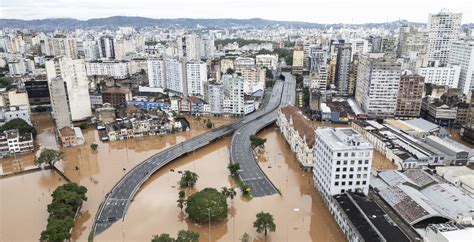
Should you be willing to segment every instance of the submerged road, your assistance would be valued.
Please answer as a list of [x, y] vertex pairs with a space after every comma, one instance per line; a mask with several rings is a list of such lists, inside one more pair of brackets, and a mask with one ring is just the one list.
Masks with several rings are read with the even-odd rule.
[[[267, 110], [266, 114], [248, 123], [239, 129], [233, 134], [231, 144], [231, 151], [230, 158], [232, 163], [240, 163], [240, 168], [239, 175], [241, 180], [250, 187], [250, 192], [253, 197], [260, 197], [279, 193], [279, 191], [266, 175], [256, 161], [251, 147], [250, 136], [254, 135], [264, 128], [274, 123], [277, 119], [278, 107], [285, 106], [289, 103], [295, 104], [296, 88], [296, 83], [294, 77], [288, 73], [283, 73], [285, 77], [285, 81], [283, 87], [280, 100], [272, 99], [274, 102], [270, 103], [265, 107]], [[276, 86], [273, 88], [282, 88], [281, 86]]]
[[271, 93], [267, 93], [263, 102], [263, 108], [232, 123], [218, 128], [175, 145], [158, 153], [143, 161], [128, 172], [122, 178], [112, 189], [106, 196], [104, 201], [102, 202], [96, 215], [93, 231], [95, 235], [104, 231], [117, 221], [123, 219], [130, 203], [141, 186], [154, 173], [169, 163], [182, 156], [205, 146], [220, 138], [230, 134], [241, 127], [252, 121], [264, 116], [277, 108], [281, 101], [283, 89], [283, 81], [279, 80], [275, 83]]

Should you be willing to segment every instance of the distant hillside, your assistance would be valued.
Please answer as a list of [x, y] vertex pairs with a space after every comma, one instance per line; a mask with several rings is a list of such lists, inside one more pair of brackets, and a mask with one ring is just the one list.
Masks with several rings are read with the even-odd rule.
[[[370, 27], [383, 27], [389, 29], [396, 29], [408, 21], [399, 21], [383, 23], [370, 23], [357, 25], [341, 24], [324, 24], [293, 21], [283, 21], [267, 20], [258, 18], [246, 19], [233, 19], [229, 18], [221, 19], [192, 19], [188, 18], [170, 19], [158, 19], [141, 17], [113, 16], [113, 17], [89, 19], [84, 21], [70, 18], [43, 19], [37, 20], [0, 19], [0, 28], [26, 28], [43, 31], [51, 31], [57, 29], [95, 28], [114, 28], [123, 26], [127, 26], [139, 28], [143, 27], [156, 26], [166, 27], [173, 26], [190, 27], [201, 26], [211, 28], [219, 28], [233, 26], [245, 26], [261, 28], [280, 26], [298, 28], [328, 28], [330, 27], [337, 28], [353, 26]], [[419, 23], [409, 23], [414, 25], [421, 26], [425, 24]]]

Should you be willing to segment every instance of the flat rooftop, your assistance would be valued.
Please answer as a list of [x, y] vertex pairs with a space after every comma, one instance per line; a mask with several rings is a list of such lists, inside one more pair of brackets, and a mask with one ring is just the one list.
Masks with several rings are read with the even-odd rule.
[[333, 196], [346, 215], [358, 231], [365, 241], [380, 241], [384, 239], [387, 241], [396, 241], [401, 242], [410, 241], [394, 223], [390, 219], [377, 204], [365, 196], [353, 193], [346, 193]]

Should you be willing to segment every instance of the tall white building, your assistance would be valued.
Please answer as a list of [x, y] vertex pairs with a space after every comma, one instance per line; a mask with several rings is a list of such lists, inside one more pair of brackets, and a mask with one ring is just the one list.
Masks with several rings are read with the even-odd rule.
[[52, 38], [44, 40], [42, 44], [42, 50], [43, 54], [50, 56], [64, 56], [71, 59], [76, 59], [77, 57], [77, 44], [75, 39], [73, 38], [60, 37], [56, 38]]
[[419, 68], [418, 73], [421, 77], [422, 75], [425, 79], [425, 83], [430, 83], [436, 85], [441, 85], [448, 86], [451, 88], [457, 88], [458, 86], [460, 74], [461, 67], [457, 65], [448, 65], [446, 66], [441, 66], [423, 67]]
[[380, 57], [362, 56], [359, 61], [356, 87], [355, 100], [370, 117], [379, 118], [392, 117], [395, 113], [399, 86], [401, 71], [401, 64], [392, 59], [387, 59]]
[[460, 69], [458, 86], [462, 91], [463, 93], [467, 95], [469, 91], [473, 90], [474, 88], [474, 40], [463, 40], [459, 41], [456, 41], [452, 43], [450, 54], [448, 61], [448, 64], [459, 65]]
[[[92, 115], [89, 92], [89, 84], [86, 72], [84, 61], [80, 59], [72, 60], [67, 58], [61, 57], [46, 62], [46, 70], [48, 82], [55, 78], [61, 78], [66, 85], [67, 98], [72, 121], [78, 121], [87, 119]], [[56, 95], [52, 92], [50, 92], [51, 95]]]
[[315, 184], [322, 196], [327, 202], [331, 203], [333, 195], [341, 194], [347, 191], [368, 194], [372, 160], [373, 154], [373, 146], [362, 138], [361, 135], [351, 128], [321, 128], [315, 130], [316, 138], [314, 149], [314, 158], [313, 177]]
[[185, 80], [184, 76], [185, 70], [183, 70], [184, 66], [184, 65], [181, 61], [174, 59], [167, 59], [164, 61], [165, 67], [165, 71], [166, 87], [167, 89], [178, 93], [183, 94], [185, 93], [185, 84], [184, 80]]
[[62, 78], [57, 77], [48, 80], [48, 85], [51, 97], [50, 97], [52, 109], [52, 116], [55, 122], [57, 130], [59, 130], [65, 127], [71, 127], [72, 125], [71, 114], [69, 102], [67, 96], [66, 84], [64, 82]]
[[86, 70], [87, 76], [93, 76], [97, 75], [102, 76], [109, 76], [113, 77], [117, 79], [124, 79], [130, 77], [130, 63], [125, 61], [117, 61], [111, 60], [113, 61], [104, 60], [106, 61], [93, 61], [85, 63]]
[[224, 113], [227, 113], [235, 115], [244, 115], [244, 108], [245, 104], [244, 95], [244, 80], [239, 75], [233, 74], [235, 75], [224, 75], [223, 80], [224, 92], [225, 98], [223, 104]]
[[445, 9], [442, 9], [439, 13], [435, 14], [430, 14], [428, 22], [428, 45], [427, 49], [428, 55], [428, 60], [432, 62], [438, 61], [441, 66], [447, 64], [450, 50], [453, 41], [457, 39], [459, 35], [461, 25], [462, 13], [452, 13]]
[[207, 67], [206, 63], [203, 63], [199, 61], [191, 61], [187, 63], [186, 64], [186, 69], [187, 91], [187, 95], [190, 96], [204, 96], [204, 82], [207, 81]]
[[177, 47], [177, 51], [178, 57], [185, 57], [189, 60], [200, 60], [201, 56], [201, 41], [200, 37], [194, 34], [187, 34], [183, 36], [178, 36], [176, 43]]
[[219, 115], [223, 113], [223, 109], [224, 93], [224, 86], [221, 84], [213, 83], [209, 83], [208, 88], [208, 93], [210, 108], [210, 113], [215, 115]]
[[97, 42], [93, 40], [86, 40], [82, 42], [82, 47], [84, 55], [85, 60], [87, 61], [91, 61], [96, 60], [100, 58], [99, 47], [97, 44]]
[[164, 61], [160, 58], [149, 58], [147, 61], [148, 76], [149, 86], [155, 88], [166, 88], [165, 73], [165, 68]]

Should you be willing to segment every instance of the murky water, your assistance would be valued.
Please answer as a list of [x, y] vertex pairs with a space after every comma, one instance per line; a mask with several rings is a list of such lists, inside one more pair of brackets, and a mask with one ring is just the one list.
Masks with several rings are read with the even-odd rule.
[[47, 210], [47, 206], [52, 200], [51, 194], [55, 188], [65, 183], [64, 179], [55, 172], [51, 170], [45, 170], [37, 172], [31, 173], [0, 179], [0, 241], [38, 241], [41, 231], [45, 229], [47, 222], [48, 215]]
[[[207, 131], [203, 121], [199, 121], [192, 117], [187, 117], [191, 124], [191, 130], [162, 136], [153, 136], [124, 141], [117, 141], [104, 143], [100, 141], [97, 131], [93, 129], [83, 130], [86, 142], [83, 146], [64, 148], [64, 162], [56, 165], [72, 180], [88, 188], [88, 199], [83, 205], [81, 213], [76, 221], [72, 236], [74, 240], [87, 240], [93, 219], [100, 203], [106, 194], [124, 173], [123, 168], [130, 169], [141, 161], [163, 149]], [[0, 241], [8, 240], [31, 240], [36, 241], [40, 233], [45, 227], [48, 214], [45, 206], [50, 202], [50, 192], [58, 186], [54, 184], [33, 189], [21, 183], [12, 182], [20, 177], [25, 180], [33, 183], [37, 180], [36, 176], [41, 173], [31, 173], [24, 175], [0, 179], [0, 185], [8, 184], [11, 189], [17, 191], [29, 191], [25, 193], [12, 192], [8, 193], [2, 186], [1, 211], [0, 216], [3, 221], [10, 221], [11, 216], [16, 216], [13, 221], [17, 218], [26, 220], [30, 220], [30, 214], [17, 210], [8, 210], [9, 213], [3, 212], [14, 207], [15, 201], [24, 197], [30, 198], [24, 201], [23, 210], [35, 210], [38, 218], [41, 218], [41, 222], [31, 223], [28, 230], [21, 230], [21, 238], [17, 238], [14, 231], [8, 230], [2, 225], [2, 230]], [[38, 139], [41, 143], [41, 147], [56, 147], [50, 115], [33, 117], [39, 122], [35, 126], [38, 131]], [[4, 171], [17, 171], [16, 167], [31, 167], [36, 153], [30, 153], [0, 160], [1, 165]], [[44, 208], [36, 206], [34, 195], [36, 191], [43, 193], [49, 200], [45, 202]], [[211, 118], [216, 127], [232, 122], [232, 118]], [[97, 151], [92, 151], [90, 146], [93, 142], [99, 145]], [[7, 193], [10, 196], [2, 196]], [[20, 223], [15, 226], [22, 226]], [[31, 189], [35, 191], [30, 193]]]
[[[265, 150], [257, 159], [266, 173], [282, 192], [282, 194], [263, 198], [256, 198], [249, 202], [239, 198], [229, 201], [231, 214], [226, 222], [220, 224], [212, 225], [211, 236], [212, 241], [238, 241], [243, 233], [247, 232], [257, 241], [263, 240], [262, 235], [257, 234], [252, 226], [256, 212], [265, 211], [273, 214], [277, 225], [277, 231], [270, 234], [266, 241], [345, 241], [344, 237], [313, 187], [311, 173], [301, 172], [298, 164], [281, 134], [273, 126], [262, 131], [259, 135], [268, 139]], [[178, 191], [177, 183], [181, 175], [169, 169], [196, 171], [200, 176], [196, 188], [214, 187], [219, 189], [224, 186], [234, 186], [233, 181], [229, 178], [227, 169], [230, 140], [225, 138], [176, 161], [157, 173], [144, 185], [131, 204], [124, 222], [118, 222], [95, 239], [99, 241], [122, 240], [149, 241], [153, 234], [168, 233], [175, 235], [180, 229], [191, 229], [200, 233], [202, 241], [209, 241], [208, 226], [200, 227], [189, 223], [176, 205]], [[65, 162], [58, 165], [71, 180], [88, 188], [88, 199], [83, 205], [82, 210], [75, 223], [72, 236], [73, 240], [86, 241], [91, 229], [92, 223], [99, 205], [105, 195], [124, 173], [123, 168], [128, 170], [144, 159], [169, 146], [207, 131], [202, 122], [192, 118], [188, 118], [191, 122], [191, 131], [159, 136], [104, 143], [100, 142], [97, 131], [90, 129], [83, 132], [87, 143], [83, 146], [64, 148]], [[50, 192], [62, 183], [57, 175], [48, 170], [0, 180], [1, 194], [9, 194], [1, 199], [1, 229], [0, 240], [36, 240], [46, 224], [47, 215], [46, 206], [51, 201]], [[54, 137], [47, 117], [42, 121], [47, 125], [39, 126], [38, 139], [50, 148], [54, 146]], [[374, 159], [374, 167], [390, 167], [391, 163], [381, 157]], [[31, 164], [35, 154], [27, 154], [16, 158], [20, 163]], [[231, 119], [217, 118], [213, 122], [218, 126], [231, 122]], [[19, 231], [12, 229], [23, 225], [28, 219], [28, 230]], [[99, 146], [97, 151], [92, 151], [89, 146], [96, 142]], [[3, 168], [11, 161], [10, 157], [1, 161]], [[21, 205], [22, 210], [11, 209]]]
[[[57, 148], [57, 146], [54, 134], [51, 117], [49, 114], [44, 114], [40, 115], [33, 115], [32, 120], [33, 124], [37, 131], [37, 135], [35, 143], [36, 150], [43, 148]], [[28, 153], [5, 158], [0, 159], [0, 174], [12, 173], [27, 169], [34, 167], [33, 163], [36, 152], [32, 152]]]
[[[282, 191], [282, 195], [276, 195], [260, 198], [254, 198], [249, 202], [238, 197], [229, 202], [231, 214], [226, 222], [211, 226], [211, 241], [238, 241], [244, 232], [249, 234], [257, 241], [264, 241], [263, 235], [257, 234], [253, 226], [256, 214], [261, 211], [270, 212], [274, 216], [277, 229], [268, 236], [267, 241], [341, 241], [345, 240], [337, 225], [313, 187], [311, 173], [305, 173], [301, 171], [290, 149], [279, 132], [272, 127], [261, 132], [260, 136], [268, 139], [265, 148], [265, 152], [259, 155], [259, 161], [268, 176]], [[199, 232], [201, 241], [209, 241], [208, 226], [197, 226], [188, 222], [176, 204], [178, 193], [177, 183], [181, 175], [169, 169], [195, 171], [200, 177], [196, 186], [197, 191], [206, 187], [213, 187], [219, 189], [224, 186], [229, 187], [234, 185], [228, 174], [227, 166], [229, 158], [229, 138], [219, 141], [186, 157], [180, 159], [165, 169], [155, 174], [141, 189], [130, 206], [124, 222], [116, 223], [108, 230], [97, 237], [97, 241], [118, 240], [149, 241], [153, 234], [168, 233], [175, 235], [180, 229], [188, 229]]]

